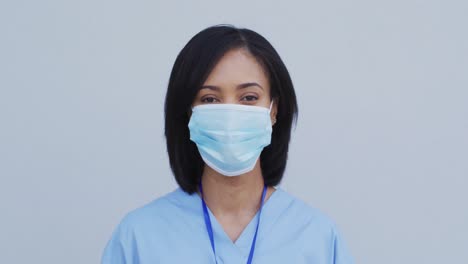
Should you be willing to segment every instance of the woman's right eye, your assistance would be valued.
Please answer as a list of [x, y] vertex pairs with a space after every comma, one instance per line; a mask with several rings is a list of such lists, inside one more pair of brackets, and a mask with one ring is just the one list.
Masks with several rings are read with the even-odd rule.
[[202, 98], [201, 102], [204, 103], [214, 103], [219, 101], [214, 97], [204, 97], [206, 98]]

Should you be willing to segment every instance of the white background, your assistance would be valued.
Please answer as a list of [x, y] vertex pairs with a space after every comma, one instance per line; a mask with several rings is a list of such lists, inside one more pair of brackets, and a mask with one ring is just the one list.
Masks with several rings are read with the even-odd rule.
[[177, 54], [191, 37], [204, 28], [221, 22], [253, 29], [269, 39], [287, 65], [296, 88], [300, 111], [297, 129], [293, 133], [288, 167], [281, 187], [325, 212], [338, 224], [357, 263], [370, 264], [423, 263], [427, 264], [468, 263], [468, 110], [468, 5], [466, 1], [399, 0], [387, 1], [234, 1], [25, 1], [17, 0], [0, 2], [0, 263], [97, 263], [111, 232], [125, 213], [177, 188], [168, 165], [163, 130], [163, 104], [170, 71]]

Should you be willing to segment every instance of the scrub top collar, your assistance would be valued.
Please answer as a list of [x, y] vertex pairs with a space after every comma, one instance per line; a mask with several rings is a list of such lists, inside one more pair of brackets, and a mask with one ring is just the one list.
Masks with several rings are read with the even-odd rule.
[[[210, 209], [207, 207], [209, 215], [210, 215], [214, 238], [217, 246], [216, 252], [221, 258], [223, 254], [230, 255], [239, 255], [247, 259], [250, 252], [251, 243], [255, 232], [258, 214], [258, 211], [245, 228], [235, 242], [232, 241], [226, 233]], [[267, 239], [276, 221], [290, 205], [293, 201], [292, 197], [286, 195], [281, 187], [275, 187], [275, 190], [265, 202], [263, 206], [262, 213], [260, 220], [260, 225], [257, 236], [256, 248], [256, 252], [261, 251], [262, 245], [262, 240]], [[198, 193], [189, 194], [185, 192], [179, 187], [175, 192], [179, 194], [181, 199], [179, 202], [189, 202], [191, 207], [195, 210], [199, 211], [199, 216], [200, 228], [205, 229], [204, 216], [201, 206], [201, 198]], [[208, 240], [207, 247], [211, 247]]]

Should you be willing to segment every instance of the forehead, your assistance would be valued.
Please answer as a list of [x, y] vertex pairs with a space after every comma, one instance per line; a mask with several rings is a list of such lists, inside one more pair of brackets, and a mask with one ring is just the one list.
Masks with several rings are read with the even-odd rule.
[[205, 85], [211, 85], [223, 87], [233, 87], [239, 84], [249, 82], [257, 82], [263, 87], [269, 88], [269, 82], [263, 66], [258, 62], [254, 56], [244, 49], [234, 49], [236, 50], [231, 50], [224, 54], [212, 70], [204, 84]]

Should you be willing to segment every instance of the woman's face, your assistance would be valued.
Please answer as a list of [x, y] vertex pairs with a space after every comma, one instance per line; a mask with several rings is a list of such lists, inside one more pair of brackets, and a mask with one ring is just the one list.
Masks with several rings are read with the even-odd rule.
[[[204, 104], [215, 104], [219, 103], [238, 104], [260, 106], [269, 108], [270, 104], [270, 86], [268, 78], [262, 67], [249, 52], [241, 48], [228, 51], [220, 60], [208, 77], [197, 94], [193, 103], [193, 106]], [[274, 117], [276, 116], [277, 102], [274, 101], [271, 112], [272, 121], [274, 124]]]

